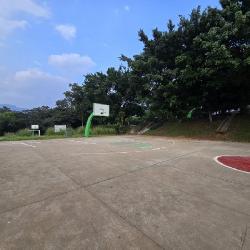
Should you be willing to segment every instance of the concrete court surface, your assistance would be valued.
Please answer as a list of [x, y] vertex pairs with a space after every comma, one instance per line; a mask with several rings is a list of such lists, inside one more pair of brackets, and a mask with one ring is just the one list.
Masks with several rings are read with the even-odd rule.
[[219, 155], [250, 155], [250, 144], [225, 142], [172, 139], [161, 137], [137, 136], [110, 136], [106, 137], [29, 141], [0, 142], [0, 249], [151, 249], [250, 249], [250, 174], [240, 172], [218, 165], [213, 158]]

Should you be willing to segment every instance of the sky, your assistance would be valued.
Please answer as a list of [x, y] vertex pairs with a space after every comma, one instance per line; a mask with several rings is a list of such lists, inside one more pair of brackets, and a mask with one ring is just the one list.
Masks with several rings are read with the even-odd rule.
[[53, 107], [57, 99], [63, 99], [63, 94], [68, 88], [69, 83], [82, 83], [85, 74], [100, 71], [105, 72], [108, 67], [118, 67], [121, 63], [118, 58], [122, 54], [130, 57], [141, 52], [143, 47], [138, 38], [138, 31], [142, 28], [149, 37], [153, 28], [157, 28], [162, 31], [166, 30], [167, 21], [171, 19], [176, 24], [178, 23], [179, 15], [188, 16], [193, 8], [200, 5], [203, 10], [208, 6], [219, 7], [219, 0], [108, 0], [104, 1], [98, 0], [50, 0], [45, 1], [33, 0], [0, 0], [0, 104], [12, 104], [24, 108], [31, 108], [45, 105]]

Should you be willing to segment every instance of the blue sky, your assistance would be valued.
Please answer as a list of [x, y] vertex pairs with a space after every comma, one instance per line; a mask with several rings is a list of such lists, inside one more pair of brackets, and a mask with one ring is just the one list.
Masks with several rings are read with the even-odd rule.
[[63, 92], [67, 90], [70, 82], [82, 83], [84, 74], [97, 71], [105, 71], [109, 66], [120, 66], [119, 56], [123, 54], [130, 56], [141, 52], [143, 46], [138, 40], [137, 31], [142, 28], [149, 36], [155, 27], [161, 30], [166, 30], [167, 19], [171, 19], [177, 24], [179, 15], [187, 16], [191, 10], [199, 5], [204, 9], [208, 6], [219, 7], [219, 0], [147, 0], [108, 0], [104, 1], [98, 0], [53, 0], [49, 1], [29, 0], [0, 0], [0, 103], [13, 104], [20, 107], [29, 108], [43, 105], [54, 106], [56, 100], [63, 98]]

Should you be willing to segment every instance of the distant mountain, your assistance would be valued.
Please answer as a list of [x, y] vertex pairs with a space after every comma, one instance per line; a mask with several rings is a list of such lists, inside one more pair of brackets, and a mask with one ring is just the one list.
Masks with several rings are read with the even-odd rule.
[[22, 108], [21, 108], [11, 104], [0, 104], [0, 108], [3, 108], [4, 106], [12, 110], [13, 111], [22, 111], [26, 109]]

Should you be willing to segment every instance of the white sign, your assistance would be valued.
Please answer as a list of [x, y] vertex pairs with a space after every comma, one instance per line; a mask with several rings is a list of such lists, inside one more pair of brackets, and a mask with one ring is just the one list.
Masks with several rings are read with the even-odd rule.
[[39, 125], [31, 125], [31, 129], [34, 130], [38, 130], [39, 129]]
[[54, 129], [55, 133], [62, 131], [66, 131], [66, 125], [54, 125]]
[[94, 103], [93, 106], [93, 112], [95, 116], [109, 116], [109, 105], [102, 104], [96, 103]]

